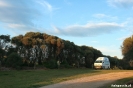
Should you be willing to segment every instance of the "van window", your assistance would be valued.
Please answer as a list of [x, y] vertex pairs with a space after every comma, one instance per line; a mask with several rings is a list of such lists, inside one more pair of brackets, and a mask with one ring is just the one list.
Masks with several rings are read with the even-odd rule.
[[100, 60], [96, 61], [94, 62], [96, 63], [102, 63], [102, 61], [98, 61]]

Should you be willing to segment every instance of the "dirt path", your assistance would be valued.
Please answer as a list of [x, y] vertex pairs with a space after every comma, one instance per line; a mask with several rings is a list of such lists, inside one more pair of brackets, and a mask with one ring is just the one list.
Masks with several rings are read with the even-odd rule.
[[116, 72], [118, 73], [115, 72], [111, 73], [103, 74], [91, 76], [79, 78], [78, 79], [70, 80], [63, 82], [55, 84], [42, 87], [40, 88], [98, 88], [100, 86], [104, 85], [104, 84], [112, 82], [119, 79], [128, 77], [133, 76], [133, 73], [131, 72]]

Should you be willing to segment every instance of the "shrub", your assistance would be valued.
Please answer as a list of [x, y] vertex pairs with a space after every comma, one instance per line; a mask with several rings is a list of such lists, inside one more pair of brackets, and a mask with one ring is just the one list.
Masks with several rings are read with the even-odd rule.
[[69, 65], [67, 61], [65, 61], [61, 63], [60, 67], [63, 68], [71, 68], [73, 67]]
[[18, 69], [20, 69], [23, 63], [22, 58], [16, 53], [11, 53], [8, 57], [6, 63], [6, 64], [8, 67], [12, 67]]
[[57, 64], [56, 60], [52, 59], [46, 62], [44, 62], [44, 66], [47, 68], [53, 69], [57, 68]]

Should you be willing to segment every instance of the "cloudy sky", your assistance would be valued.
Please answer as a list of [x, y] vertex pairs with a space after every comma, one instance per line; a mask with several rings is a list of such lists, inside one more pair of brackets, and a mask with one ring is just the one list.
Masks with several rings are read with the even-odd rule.
[[105, 55], [116, 56], [120, 58], [122, 58], [121, 52], [121, 48], [120, 48], [124, 39], [125, 38], [131, 36], [133, 33], [133, 0], [0, 0], [0, 35], [2, 34], [6, 35], [7, 34], [11, 35], [11, 37], [21, 34], [25, 34], [25, 33], [30, 31], [46, 33], [57, 36], [63, 39], [72, 41], [73, 42], [77, 45], [84, 45], [91, 46], [95, 48], [100, 50]]

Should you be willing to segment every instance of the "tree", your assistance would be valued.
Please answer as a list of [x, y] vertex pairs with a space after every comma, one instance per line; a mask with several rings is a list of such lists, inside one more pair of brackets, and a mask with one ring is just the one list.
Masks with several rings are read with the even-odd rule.
[[25, 46], [31, 46], [32, 45], [32, 41], [30, 37], [23, 37], [22, 42]]
[[16, 53], [11, 53], [8, 57], [6, 63], [6, 64], [8, 67], [12, 67], [17, 69], [21, 68], [21, 67], [23, 63], [22, 58]]
[[133, 60], [133, 36], [131, 37], [129, 37], [124, 40], [123, 43], [122, 48], [121, 46], [122, 52], [123, 57], [124, 55], [123, 59], [128, 62], [132, 60]]
[[118, 63], [119, 61], [117, 57], [115, 56], [116, 57], [106, 56], [104, 54], [104, 56], [109, 58], [110, 64], [110, 66], [111, 68], [118, 67]]
[[20, 36], [16, 36], [11, 39], [11, 43], [15, 45], [16, 45], [16, 47], [22, 46], [23, 44], [22, 43], [23, 35], [18, 35]]
[[8, 44], [10, 41], [10, 36], [8, 35], [0, 35], [0, 48], [4, 48], [7, 42]]
[[83, 45], [82, 47], [81, 45], [81, 49], [83, 53], [83, 55], [85, 58], [86, 67], [91, 68], [94, 62], [98, 57], [103, 56], [101, 52], [99, 50], [95, 49], [92, 47], [87, 46]]
[[122, 45], [121, 48], [122, 53], [123, 57], [123, 62], [125, 62], [125, 64], [125, 65], [127, 65], [122, 68], [129, 69], [133, 69], [132, 67], [133, 67], [132, 63], [133, 59], [133, 35], [130, 37], [129, 37], [124, 40]]
[[10, 39], [10, 35], [0, 35], [0, 61], [3, 66], [5, 63], [5, 59], [3, 58], [7, 57], [7, 53], [9, 50], [10, 45], [9, 47]]
[[[67, 40], [64, 40], [55, 36], [49, 35], [45, 33], [33, 32], [28, 32], [24, 35], [21, 35], [13, 37], [12, 39], [12, 43], [16, 45], [16, 49], [15, 49], [19, 55], [23, 58], [24, 61], [29, 63], [30, 64], [38, 63], [40, 66], [43, 63], [51, 62], [50, 63], [54, 61], [55, 62], [59, 60], [61, 63], [61, 67], [63, 63], [68, 66], [73, 66], [75, 64], [76, 67], [79, 67], [80, 63], [83, 67], [86, 63], [86, 67], [91, 67], [97, 57], [102, 56], [102, 53], [98, 50], [92, 47], [86, 46], [78, 46], [74, 44], [74, 43]], [[80, 62], [81, 61], [83, 62]]]
[[122, 50], [122, 54], [124, 55], [130, 51], [132, 48], [133, 50], [133, 36], [131, 37], [126, 38], [123, 42], [123, 44], [121, 48]]
[[5, 51], [4, 50], [0, 48], [0, 59], [2, 59], [4, 55]]

